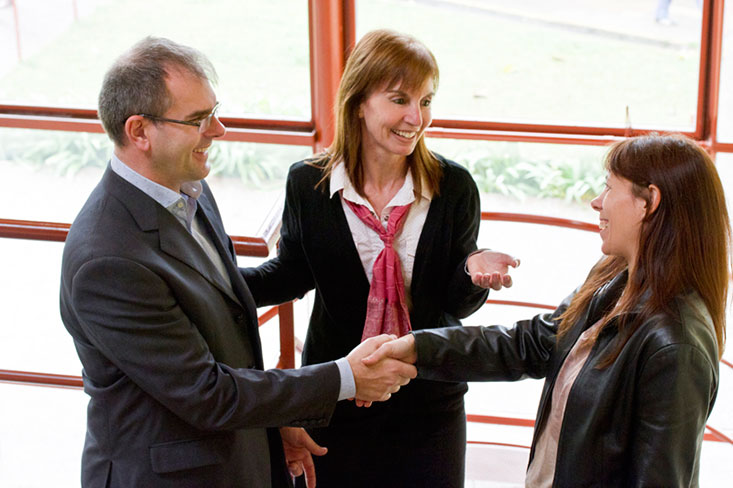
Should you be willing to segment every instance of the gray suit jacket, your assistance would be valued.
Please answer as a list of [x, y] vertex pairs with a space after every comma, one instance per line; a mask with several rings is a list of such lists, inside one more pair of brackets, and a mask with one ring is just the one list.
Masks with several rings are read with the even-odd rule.
[[196, 213], [225, 261], [233, 289], [233, 295], [193, 236], [164, 207], [108, 169], [73, 224], [64, 248], [60, 299], [62, 320], [72, 337], [83, 366], [84, 389], [90, 396], [86, 441], [82, 461], [82, 485], [92, 487], [181, 486], [234, 487], [285, 486], [289, 485], [280, 438], [275, 426], [320, 426], [327, 423], [336, 404], [340, 383], [338, 369], [333, 362], [299, 369], [263, 371], [255, 305], [247, 285], [236, 268], [233, 246], [223, 227], [219, 211], [206, 183]]

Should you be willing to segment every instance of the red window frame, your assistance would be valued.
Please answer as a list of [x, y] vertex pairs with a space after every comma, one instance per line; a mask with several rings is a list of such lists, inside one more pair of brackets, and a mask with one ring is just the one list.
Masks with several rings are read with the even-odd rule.
[[[222, 140], [244, 142], [299, 145], [309, 145], [317, 152], [328, 146], [333, 137], [333, 103], [346, 56], [355, 42], [355, 0], [309, 0], [310, 77], [311, 81], [311, 120], [280, 118], [249, 118], [225, 117], [220, 120], [229, 128]], [[426, 134], [431, 137], [478, 140], [590, 145], [605, 145], [611, 140], [665, 129], [531, 124], [484, 120], [435, 119]], [[701, 142], [711, 152], [733, 152], [733, 143], [722, 143], [717, 140], [717, 129], [723, 31], [724, 0], [710, 0], [703, 5], [696, 126], [694, 130], [685, 134]], [[24, 105], [0, 104], [0, 127], [79, 132], [103, 133], [95, 110]], [[70, 225], [66, 223], [57, 223], [0, 219], [0, 237], [63, 241]], [[80, 378], [70, 376], [0, 370], [0, 381], [5, 381], [73, 387], [81, 387]], [[238, 255], [267, 257], [271, 248], [272, 234], [250, 237], [232, 236]], [[280, 367], [293, 367], [292, 303], [280, 307], [281, 337], [289, 336], [281, 346]], [[510, 214], [485, 215], [486, 219], [544, 223], [541, 217]], [[705, 440], [732, 441], [710, 427]], [[522, 425], [530, 425], [532, 420], [500, 419], [492, 423], [518, 422]], [[279, 312], [272, 308], [261, 317], [261, 324]], [[543, 306], [536, 304], [506, 302], [511, 305]], [[479, 416], [473, 416], [473, 421], [485, 421]], [[733, 367], [729, 362], [723, 361], [728, 367]]]

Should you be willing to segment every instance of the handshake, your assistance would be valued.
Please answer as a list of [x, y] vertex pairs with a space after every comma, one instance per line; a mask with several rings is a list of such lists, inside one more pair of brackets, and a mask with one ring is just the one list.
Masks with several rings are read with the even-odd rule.
[[346, 357], [351, 367], [356, 386], [356, 402], [357, 406], [369, 407], [373, 401], [386, 401], [404, 385], [417, 376], [417, 370], [414, 364], [417, 359], [413, 335], [409, 334], [398, 339], [393, 335], [384, 334], [367, 339], [349, 353]]

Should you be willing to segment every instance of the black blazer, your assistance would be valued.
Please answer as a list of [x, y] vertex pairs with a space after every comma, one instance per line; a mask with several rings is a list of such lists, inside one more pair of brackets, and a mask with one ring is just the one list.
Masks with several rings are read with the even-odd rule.
[[233, 295], [195, 239], [165, 208], [108, 169], [73, 224], [64, 247], [60, 301], [62, 319], [73, 339], [83, 366], [84, 389], [90, 396], [86, 439], [82, 462], [82, 485], [92, 487], [183, 487], [287, 486], [289, 482], [278, 431], [269, 427], [326, 425], [336, 403], [340, 383], [338, 369], [333, 363], [297, 370], [263, 370], [255, 305], [248, 287], [237, 270], [233, 246], [223, 227], [219, 211], [206, 183], [200, 197], [197, 216], [204, 225], [228, 269]]
[[[617, 345], [618, 331], [614, 321], [603, 328], [569, 394], [560, 434], [553, 486], [562, 487], [612, 486], [616, 487], [659, 486], [698, 486], [700, 454], [706, 421], [714, 404], [718, 388], [718, 350], [710, 316], [700, 298], [695, 293], [676, 298], [669, 311], [649, 317], [631, 337], [613, 364], [598, 370], [598, 363]], [[525, 377], [546, 378], [539, 405], [530, 462], [540, 433], [544, 427], [551, 407], [553, 388], [563, 362], [580, 335], [614, 306], [626, 282], [626, 273], [622, 273], [597, 291], [582, 319], [559, 340], [556, 334], [560, 316], [570, 302], [572, 295], [552, 314], [542, 314], [508, 328], [498, 326], [455, 328], [416, 332], [418, 377], [454, 381], [458, 379], [473, 381], [517, 380]]]
[[[258, 306], [282, 302], [298, 297], [315, 287], [315, 300], [303, 353], [303, 364], [316, 364], [342, 357], [360, 342], [365, 319], [369, 284], [351, 234], [338, 192], [331, 199], [326, 181], [325, 191], [315, 186], [322, 177], [321, 169], [300, 161], [291, 167], [288, 177], [278, 256], [256, 268], [243, 270]], [[466, 169], [439, 156], [443, 174], [439, 194], [433, 197], [416, 250], [411, 287], [412, 309], [410, 315], [413, 330], [460, 324], [459, 319], [471, 314], [485, 302], [489, 291], [473, 285], [464, 268], [467, 255], [475, 250], [480, 221], [480, 199], [475, 183]], [[355, 415], [373, 415], [385, 409], [402, 409], [406, 411], [453, 408], [466, 389], [465, 383], [444, 384], [414, 380], [386, 403], [375, 404], [369, 409], [357, 409], [348, 402], [338, 405], [338, 411], [349, 410]]]

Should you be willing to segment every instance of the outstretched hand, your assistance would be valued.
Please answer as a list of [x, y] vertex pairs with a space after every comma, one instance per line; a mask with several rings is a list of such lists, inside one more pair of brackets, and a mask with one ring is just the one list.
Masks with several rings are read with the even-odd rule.
[[403, 386], [418, 375], [416, 368], [412, 365], [396, 359], [388, 358], [378, 361], [374, 361], [367, 365], [361, 360], [376, 351], [384, 344], [394, 340], [397, 336], [384, 334], [366, 340], [349, 353], [347, 357], [353, 373], [356, 385], [356, 394], [357, 404], [367, 406], [373, 401], [386, 401]]
[[520, 265], [520, 260], [504, 253], [489, 250], [485, 250], [469, 256], [467, 263], [467, 268], [473, 283], [477, 286], [499, 290], [503, 287], [507, 288], [512, 286], [512, 279], [508, 272], [510, 267], [516, 268]]
[[287, 466], [291, 476], [296, 477], [305, 473], [306, 479], [306, 486], [309, 488], [315, 488], [316, 484], [316, 476], [314, 464], [312, 458], [312, 454], [321, 456], [327, 453], [327, 449], [318, 445], [308, 434], [304, 429], [291, 427], [280, 427], [280, 433], [282, 438]]
[[376, 351], [363, 359], [362, 361], [366, 366], [371, 366], [389, 358], [395, 359], [410, 364], [414, 364], [417, 359], [417, 355], [414, 336], [410, 333], [398, 339], [383, 343]]

